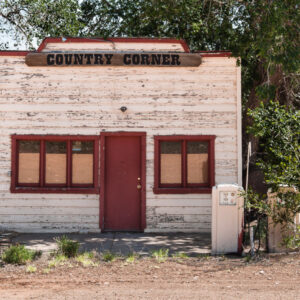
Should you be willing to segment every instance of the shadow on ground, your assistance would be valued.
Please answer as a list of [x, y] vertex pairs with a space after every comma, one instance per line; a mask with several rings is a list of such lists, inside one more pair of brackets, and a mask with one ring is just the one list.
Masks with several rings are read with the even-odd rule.
[[[200, 254], [209, 254], [211, 251], [211, 238], [210, 234], [200, 233], [175, 233], [161, 234], [139, 233], [97, 233], [79, 234], [71, 233], [66, 235], [70, 238], [80, 242], [80, 251], [88, 251], [95, 250], [99, 252], [110, 251], [117, 254], [124, 255], [135, 252], [141, 255], [149, 255], [154, 250], [161, 248], [169, 249], [169, 253], [172, 254], [176, 252], [183, 252], [190, 256], [196, 256]], [[41, 250], [46, 252], [55, 250], [56, 248], [55, 238], [63, 235], [64, 234], [42, 233], [44, 234], [35, 233], [29, 234], [21, 233], [12, 238], [12, 242], [23, 244], [30, 249]]]

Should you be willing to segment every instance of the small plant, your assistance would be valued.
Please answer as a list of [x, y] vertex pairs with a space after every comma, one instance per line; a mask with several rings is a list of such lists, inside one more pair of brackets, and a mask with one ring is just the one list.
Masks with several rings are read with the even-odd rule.
[[220, 254], [219, 257], [219, 258], [220, 261], [224, 261], [228, 258], [224, 255], [226, 254]]
[[202, 254], [198, 254], [197, 257], [198, 258], [208, 260], [211, 258], [211, 255], [206, 253], [200, 253]]
[[64, 255], [58, 255], [54, 257], [48, 264], [48, 268], [52, 268], [56, 267], [60, 265], [64, 265], [65, 263], [68, 259], [69, 258]]
[[96, 263], [93, 261], [94, 255], [92, 252], [84, 252], [76, 257], [76, 261], [80, 263], [85, 267], [94, 266], [98, 266], [98, 263]]
[[42, 273], [44, 274], [48, 274], [49, 273], [51, 269], [50, 268], [47, 268], [43, 269]]
[[35, 273], [37, 271], [37, 267], [32, 265], [28, 265], [30, 266], [27, 266], [26, 271], [28, 273]]
[[79, 248], [79, 243], [80, 242], [69, 239], [67, 236], [64, 235], [64, 236], [55, 239], [58, 245], [58, 253], [62, 254], [69, 258], [77, 256]]
[[169, 249], [161, 249], [163, 248], [156, 250], [153, 251], [151, 256], [156, 259], [159, 263], [166, 261], [166, 260], [168, 257]]
[[116, 259], [116, 255], [113, 253], [109, 251], [105, 251], [102, 256], [103, 260], [106, 262], [111, 262], [115, 260]]
[[181, 259], [185, 259], [189, 258], [187, 254], [182, 252], [177, 252], [171, 256], [174, 258]]
[[126, 259], [126, 262], [129, 263], [134, 263], [136, 258], [139, 256], [135, 253], [129, 253]]
[[288, 248], [289, 249], [295, 250], [299, 250], [300, 248], [300, 225], [296, 225], [292, 226], [285, 226], [288, 227], [284, 229], [287, 231], [283, 232], [283, 234], [282, 245]]
[[249, 263], [252, 259], [251, 255], [249, 254], [247, 254], [244, 258], [245, 262]]
[[34, 251], [27, 249], [26, 249], [24, 245], [12, 245], [6, 250], [2, 256], [2, 260], [7, 263], [12, 264], [24, 264], [33, 260], [41, 255], [41, 251]]

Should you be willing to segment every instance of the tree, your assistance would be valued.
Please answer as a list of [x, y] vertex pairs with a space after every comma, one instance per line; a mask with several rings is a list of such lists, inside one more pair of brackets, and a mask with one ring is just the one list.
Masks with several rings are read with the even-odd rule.
[[0, 33], [2, 33], [2, 38], [0, 41], [0, 49], [7, 48], [8, 44], [3, 37], [6, 35], [15, 41], [15, 47], [21, 44], [25, 44], [27, 48], [34, 49], [34, 44], [41, 41], [46, 36], [51, 36], [78, 35], [83, 26], [83, 24], [77, 19], [80, 14], [80, 7], [77, 0], [5, 0], [0, 2]]
[[275, 224], [280, 224], [286, 247], [296, 248], [300, 247], [300, 226], [295, 226], [295, 217], [300, 211], [300, 112], [282, 105], [277, 102], [270, 101], [268, 104], [261, 103], [259, 107], [248, 111], [253, 123], [248, 129], [253, 135], [259, 138], [262, 154], [258, 159], [257, 163], [265, 175], [265, 179], [268, 184], [276, 194], [272, 202], [264, 196], [259, 195], [250, 189], [250, 191], [246, 196], [248, 200], [247, 206], [257, 212], [258, 220], [262, 220], [265, 215], [269, 216]]
[[276, 190], [279, 185], [285, 185], [290, 187], [294, 186], [300, 189], [300, 111], [296, 111], [293, 109], [282, 106], [277, 102], [270, 101], [268, 104], [261, 103], [259, 107], [248, 111], [249, 116], [252, 118], [252, 125], [247, 129], [250, 133], [259, 138], [262, 155], [259, 158], [257, 163], [264, 173], [266, 181], [270, 187]]

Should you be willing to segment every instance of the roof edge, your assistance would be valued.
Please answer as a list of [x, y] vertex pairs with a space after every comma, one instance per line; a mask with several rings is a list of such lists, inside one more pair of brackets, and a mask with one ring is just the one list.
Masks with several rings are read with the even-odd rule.
[[232, 57], [232, 52], [227, 50], [220, 50], [218, 51], [196, 51], [193, 53], [197, 53], [201, 54], [202, 57]]
[[[73, 37], [65, 37], [67, 38], [61, 37], [59, 38], [45, 37], [42, 42], [36, 51], [20, 50], [0, 50], [0, 56], [25, 56], [29, 53], [40, 52], [46, 47], [48, 43], [83, 43], [81, 42], [89, 43], [110, 42], [133, 43], [174, 43], [181, 44], [185, 52], [189, 53], [191, 52], [188, 45], [185, 40], [181, 39], [167, 38], [147, 38], [133, 37], [129, 38], [125, 37], [111, 38], [95, 38]], [[193, 51], [193, 53], [199, 53], [203, 57], [232, 57], [232, 52], [225, 50], [220, 50], [218, 51]]]
[[181, 44], [185, 52], [190, 52], [189, 46], [188, 45], [185, 40], [181, 39], [169, 38], [150, 38], [132, 37], [128, 38], [128, 37], [106, 38], [102, 38], [94, 37], [96, 38], [74, 37], [61, 37], [59, 38], [47, 37], [43, 39], [43, 40], [39, 47], [38, 46], [37, 52], [41, 52], [46, 46], [49, 42], [56, 43], [79, 43], [83, 42], [88, 43], [110, 42], [129, 43], [154, 43], [152, 42], [159, 43], [177, 43]]
[[34, 51], [22, 50], [0, 50], [0, 56], [25, 56], [29, 53], [33, 52]]

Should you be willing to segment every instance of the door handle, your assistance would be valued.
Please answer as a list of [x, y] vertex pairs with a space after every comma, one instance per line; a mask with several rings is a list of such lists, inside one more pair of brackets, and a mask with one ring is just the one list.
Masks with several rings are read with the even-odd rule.
[[142, 188], [143, 187], [139, 184], [138, 183], [137, 188], [138, 190]]

